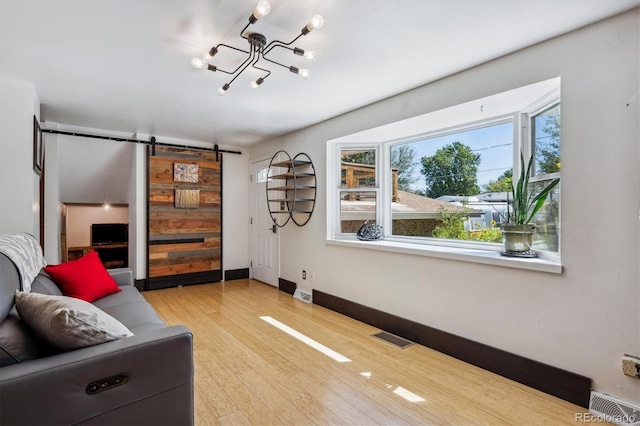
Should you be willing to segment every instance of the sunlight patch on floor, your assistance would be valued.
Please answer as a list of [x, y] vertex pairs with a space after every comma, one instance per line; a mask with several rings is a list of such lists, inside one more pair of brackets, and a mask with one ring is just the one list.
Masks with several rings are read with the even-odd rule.
[[404, 388], [400, 386], [399, 386], [392, 392], [395, 394], [400, 396], [406, 400], [410, 402], [416, 403], [417, 402], [423, 402], [427, 401], [423, 398]]
[[302, 342], [328, 356], [340, 363], [351, 362], [351, 360], [303, 334], [288, 326], [269, 316], [261, 316], [260, 319], [261, 319]]

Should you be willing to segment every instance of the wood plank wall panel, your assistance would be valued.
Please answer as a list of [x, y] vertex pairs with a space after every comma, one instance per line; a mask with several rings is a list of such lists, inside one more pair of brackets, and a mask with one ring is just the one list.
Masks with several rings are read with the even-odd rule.
[[[148, 288], [154, 288], [154, 282], [161, 283], [163, 288], [167, 287], [167, 283], [175, 281], [175, 285], [182, 285], [185, 280], [190, 283], [218, 281], [221, 274], [222, 263], [221, 224], [222, 194], [222, 157], [217, 162], [215, 153], [176, 148], [156, 147], [155, 156], [148, 153]], [[198, 164], [198, 182], [174, 182], [174, 163]], [[185, 190], [199, 190], [199, 206], [195, 208], [175, 208], [175, 193], [176, 189]]]

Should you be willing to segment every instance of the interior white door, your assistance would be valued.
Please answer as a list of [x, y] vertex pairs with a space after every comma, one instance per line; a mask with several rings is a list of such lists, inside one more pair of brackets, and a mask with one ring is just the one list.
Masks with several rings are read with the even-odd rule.
[[251, 267], [251, 277], [277, 287], [279, 276], [279, 266], [278, 229], [273, 223], [268, 209], [266, 195], [266, 187], [268, 176], [269, 159], [257, 163], [253, 163], [251, 169], [252, 177], [251, 194], [251, 240], [252, 244]]

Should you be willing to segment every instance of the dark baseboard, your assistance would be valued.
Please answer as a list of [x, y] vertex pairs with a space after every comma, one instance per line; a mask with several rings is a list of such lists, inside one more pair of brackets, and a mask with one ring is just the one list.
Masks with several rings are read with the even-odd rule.
[[224, 273], [224, 280], [227, 281], [242, 279], [246, 279], [249, 278], [249, 268], [242, 268], [244, 269], [225, 270]]
[[222, 277], [222, 270], [217, 270], [215, 271], [209, 271], [192, 273], [175, 275], [176, 276], [167, 276], [151, 278], [147, 278], [145, 290], [152, 290], [198, 284], [217, 282], [221, 281]]
[[145, 289], [146, 279], [135, 279], [134, 282], [134, 286], [140, 291], [144, 290]]
[[591, 379], [580, 375], [508, 352], [387, 313], [337, 297], [317, 290], [313, 290], [313, 303], [324, 307], [417, 343], [528, 386], [588, 409], [591, 389]]
[[282, 278], [279, 278], [279, 284], [278, 286], [279, 290], [292, 295], [294, 294], [297, 287], [297, 283], [289, 281]]

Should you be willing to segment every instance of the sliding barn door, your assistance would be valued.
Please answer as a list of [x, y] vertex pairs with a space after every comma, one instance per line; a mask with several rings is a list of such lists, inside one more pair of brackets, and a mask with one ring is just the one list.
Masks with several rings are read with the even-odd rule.
[[149, 147], [148, 156], [148, 260], [147, 289], [155, 289], [220, 281], [222, 276], [222, 240], [221, 236], [222, 182], [222, 154], [216, 162], [216, 154], [207, 152], [175, 148], [156, 147], [154, 156]]

